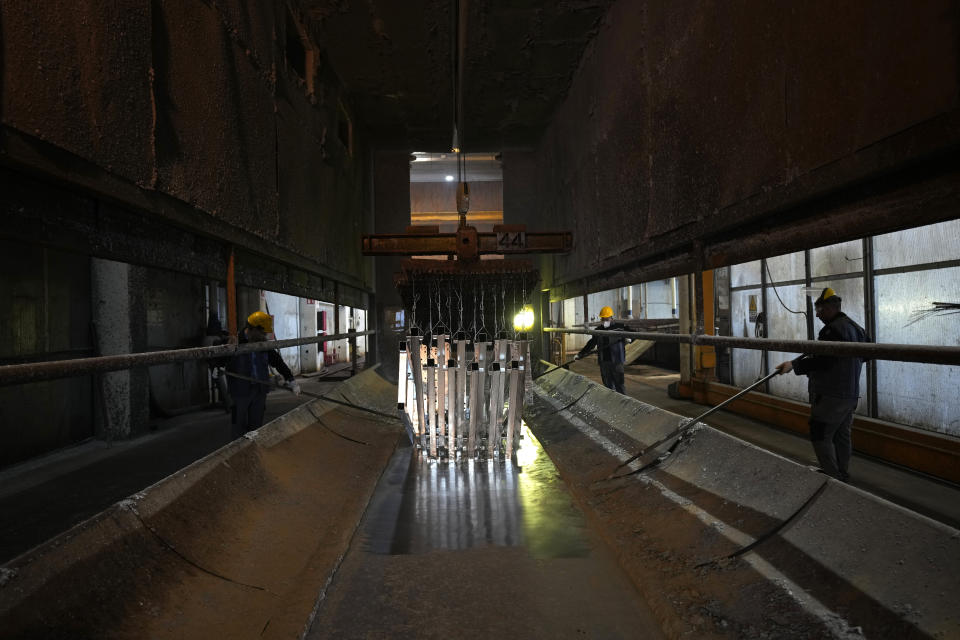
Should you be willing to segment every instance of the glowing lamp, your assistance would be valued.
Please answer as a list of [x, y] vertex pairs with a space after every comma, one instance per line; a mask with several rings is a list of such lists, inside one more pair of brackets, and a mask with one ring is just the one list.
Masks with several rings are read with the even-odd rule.
[[528, 305], [526, 305], [517, 313], [514, 319], [514, 330], [520, 332], [526, 332], [533, 328], [534, 324], [534, 313], [532, 307]]

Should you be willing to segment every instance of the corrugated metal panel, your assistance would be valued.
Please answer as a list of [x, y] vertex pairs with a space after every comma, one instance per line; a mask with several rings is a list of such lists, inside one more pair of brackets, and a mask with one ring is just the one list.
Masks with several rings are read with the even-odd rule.
[[[917, 312], [930, 309], [933, 302], [960, 302], [960, 267], [908, 273], [883, 275], [876, 277], [878, 341], [882, 342], [960, 346], [960, 314], [917, 316]], [[953, 435], [960, 436], [960, 367], [880, 361], [878, 365], [878, 412], [880, 418]], [[906, 248], [899, 256], [913, 255]]]
[[874, 237], [873, 243], [874, 251], [874, 269], [880, 269], [960, 259], [960, 219]]

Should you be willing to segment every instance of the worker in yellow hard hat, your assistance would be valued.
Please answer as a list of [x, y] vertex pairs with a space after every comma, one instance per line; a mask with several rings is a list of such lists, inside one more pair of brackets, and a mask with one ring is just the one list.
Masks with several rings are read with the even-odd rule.
[[[625, 394], [624, 379], [625, 349], [625, 342], [630, 342], [630, 338], [621, 338], [603, 335], [594, 335], [573, 359], [578, 360], [586, 355], [596, 348], [603, 384], [608, 388]], [[626, 329], [625, 324], [613, 322], [613, 311], [611, 307], [605, 305], [600, 312], [601, 325], [598, 329], [614, 331], [622, 331]]]
[[[232, 409], [232, 434], [235, 439], [250, 431], [262, 427], [267, 393], [271, 387], [269, 367], [275, 368], [284, 378], [286, 386], [296, 395], [300, 395], [300, 387], [296, 382], [292, 373], [276, 349], [243, 353], [233, 356], [226, 368], [229, 382], [229, 390], [234, 402]], [[247, 317], [246, 324], [239, 338], [239, 343], [264, 342], [273, 331], [273, 317], [262, 311], [256, 311]]]
[[[821, 470], [825, 473], [845, 482], [849, 480], [849, 464], [852, 452], [851, 425], [860, 394], [860, 379], [863, 362], [862, 358], [822, 355], [804, 355], [791, 361], [786, 361], [776, 367], [781, 374], [792, 371], [798, 375], [807, 375], [811, 407], [810, 420], [810, 436]], [[865, 330], [841, 311], [841, 299], [832, 288], [826, 287], [814, 303], [817, 318], [824, 324], [817, 338], [822, 341], [869, 342]]]

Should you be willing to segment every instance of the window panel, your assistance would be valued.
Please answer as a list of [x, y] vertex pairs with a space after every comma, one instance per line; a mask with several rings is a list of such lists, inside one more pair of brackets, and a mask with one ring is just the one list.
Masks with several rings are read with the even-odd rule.
[[761, 260], [731, 266], [731, 287], [737, 287], [751, 285], [759, 285], [761, 282]]
[[816, 277], [838, 275], [863, 271], [863, 247], [861, 239], [837, 244], [810, 249], [811, 276]]
[[[929, 313], [933, 302], [960, 302], [960, 268], [943, 269], [876, 276], [878, 342], [888, 343], [960, 346], [960, 314]], [[960, 436], [960, 396], [956, 392], [960, 385], [960, 367], [919, 363], [908, 363], [892, 361], [878, 361], [878, 417], [904, 424]]]
[[805, 259], [804, 252], [797, 252], [793, 253], [767, 258], [768, 278], [769, 282], [778, 282], [798, 280], [804, 280], [805, 276]]
[[873, 239], [874, 269], [880, 269], [960, 259], [960, 220], [949, 221], [877, 236]]
[[[738, 291], [732, 291], [731, 296], [731, 335], [738, 337], [754, 337], [755, 323], [750, 320], [750, 297], [755, 296], [759, 301], [760, 293], [760, 288]], [[743, 349], [732, 349], [731, 353], [733, 373], [733, 383], [738, 386], [746, 386], [755, 381], [760, 374], [762, 358], [762, 351]], [[761, 310], [758, 302], [757, 311]]]

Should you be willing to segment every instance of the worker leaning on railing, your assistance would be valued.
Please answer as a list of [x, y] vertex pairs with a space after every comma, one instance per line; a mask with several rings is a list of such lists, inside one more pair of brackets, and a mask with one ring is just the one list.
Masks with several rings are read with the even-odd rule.
[[[263, 424], [266, 396], [271, 386], [268, 365], [273, 367], [286, 379], [286, 384], [297, 396], [301, 391], [291, 371], [276, 349], [271, 350], [242, 353], [232, 356], [226, 364], [230, 394], [234, 402], [231, 415], [232, 437], [237, 438], [249, 431], [257, 429]], [[264, 342], [273, 330], [273, 318], [263, 311], [256, 311], [247, 318], [246, 325], [238, 337], [239, 343], [254, 342]], [[263, 381], [262, 384], [228, 375], [232, 374]]]
[[[621, 338], [594, 335], [573, 359], [579, 360], [596, 347], [603, 384], [608, 388], [625, 395], [624, 379], [625, 343], [632, 342], [630, 338]], [[621, 323], [612, 323], [613, 311], [609, 306], [604, 306], [599, 313], [603, 330], [623, 331], [627, 327]]]

